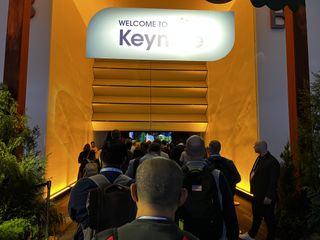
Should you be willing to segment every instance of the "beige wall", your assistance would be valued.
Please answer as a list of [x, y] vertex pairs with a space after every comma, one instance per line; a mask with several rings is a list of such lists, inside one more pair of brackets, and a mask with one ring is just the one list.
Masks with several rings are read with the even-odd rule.
[[85, 58], [85, 30], [92, 16], [98, 11], [107, 7], [136, 7], [211, 10], [235, 10], [236, 22], [236, 40], [235, 47], [229, 55], [220, 61], [208, 64], [209, 73], [208, 82], [208, 93], [209, 109], [207, 114], [209, 123], [205, 138], [207, 143], [214, 138], [221, 140], [223, 147], [223, 153], [235, 161], [244, 181], [238, 186], [248, 190], [248, 172], [255, 158], [252, 149], [253, 142], [257, 139], [258, 131], [257, 123], [256, 88], [255, 39], [255, 21], [254, 10], [249, 1], [236, 0], [226, 4], [218, 5], [202, 0], [168, 0], [158, 1], [116, 0], [105, 1], [99, 0], [54, 0], [53, 5], [51, 48], [51, 64], [50, 71], [47, 146], [48, 161], [47, 176], [53, 179], [53, 191], [56, 192], [74, 181], [76, 177], [78, 167], [77, 158], [83, 144], [91, 140], [92, 135], [91, 124], [91, 108], [92, 92], [91, 88], [92, 78], [92, 61]]

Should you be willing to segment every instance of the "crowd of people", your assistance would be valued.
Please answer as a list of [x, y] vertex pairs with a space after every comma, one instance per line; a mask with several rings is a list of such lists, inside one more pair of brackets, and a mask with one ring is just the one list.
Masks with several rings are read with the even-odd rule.
[[197, 135], [190, 136], [186, 141], [178, 140], [175, 145], [157, 139], [152, 142], [145, 142], [141, 143], [132, 139], [122, 139], [120, 130], [113, 130], [110, 138], [106, 139], [101, 149], [97, 149], [94, 142], [85, 145], [78, 158], [79, 166], [78, 181], [71, 191], [68, 209], [71, 219], [79, 224], [74, 239], [78, 240], [97, 239], [109, 240], [144, 239], [182, 239], [186, 240], [199, 239], [203, 240], [224, 239], [232, 240], [236, 239], [253, 240], [257, 234], [262, 220], [266, 220], [268, 231], [267, 239], [275, 239], [275, 224], [274, 210], [277, 197], [276, 187], [280, 169], [278, 161], [272, 156], [268, 150], [266, 142], [262, 141], [257, 142], [254, 147], [255, 152], [259, 154], [250, 174], [251, 191], [253, 195], [252, 208], [253, 220], [251, 229], [246, 233], [239, 235], [238, 222], [233, 198], [236, 191], [236, 184], [241, 181], [241, 177], [233, 161], [220, 155], [221, 143], [217, 140], [211, 141], [207, 149], [203, 139]]

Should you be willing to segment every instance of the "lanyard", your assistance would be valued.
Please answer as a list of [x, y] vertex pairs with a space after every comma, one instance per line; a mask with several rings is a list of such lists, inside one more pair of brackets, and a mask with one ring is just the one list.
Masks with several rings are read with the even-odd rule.
[[106, 167], [107, 168], [102, 168], [100, 171], [100, 173], [105, 172], [111, 172], [109, 171], [116, 172], [122, 174], [124, 173], [119, 169], [118, 168]]
[[161, 217], [151, 216], [142, 216], [137, 219], [148, 220], [158, 220], [165, 221], [169, 221], [169, 219], [165, 217]]

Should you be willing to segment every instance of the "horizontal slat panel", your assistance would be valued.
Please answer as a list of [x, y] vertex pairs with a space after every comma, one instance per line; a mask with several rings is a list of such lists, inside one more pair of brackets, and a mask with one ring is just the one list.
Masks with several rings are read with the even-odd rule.
[[150, 87], [128, 87], [108, 86], [93, 86], [94, 96], [117, 96], [132, 97], [136, 96], [143, 97], [150, 97], [150, 91], [151, 93]]
[[94, 121], [139, 121], [137, 122], [146, 121], [154, 121], [165, 122], [169, 121], [178, 122], [206, 122], [206, 115], [196, 114], [148, 114], [130, 113], [132, 114], [124, 113], [94, 113], [92, 117], [93, 122]]
[[169, 123], [170, 121], [177, 122], [207, 122], [207, 120], [206, 115], [196, 114], [156, 114], [152, 113], [151, 116], [151, 121], [162, 122], [160, 121], [164, 122], [168, 121]]
[[98, 68], [94, 68], [94, 79], [122, 79], [129, 80], [133, 79], [138, 80], [155, 80], [188, 81], [206, 81], [207, 71], [197, 71], [175, 70], [154, 70], [132, 69], [112, 69]]
[[120, 122], [100, 121], [92, 121], [92, 126], [94, 131], [110, 131], [115, 129], [119, 129], [121, 131], [146, 131], [151, 130], [151, 122]]
[[206, 98], [207, 88], [162, 88], [158, 87], [160, 88], [151, 88], [151, 98], [164, 97], [178, 97], [185, 98], [183, 97], [192, 98]]
[[190, 70], [205, 70], [207, 69], [206, 64], [206, 62], [189, 62], [161, 61], [138, 61], [116, 60], [109, 60], [97, 59], [96, 61], [95, 59], [94, 67], [99, 68], [131, 68], [138, 69], [136, 68], [145, 69], [169, 69]]
[[206, 98], [184, 98], [164, 97], [155, 97], [150, 99], [149, 97], [136, 97], [116, 96], [94, 96], [93, 99], [93, 103], [127, 103], [146, 104], [150, 103], [155, 104], [180, 104], [184, 105], [188, 104], [195, 105], [203, 105], [207, 104], [207, 102]]
[[207, 104], [207, 102], [206, 98], [177, 98], [169, 97], [163, 98], [157, 97], [159, 98], [153, 97], [155, 98], [151, 98], [151, 103], [154, 104], [181, 104], [183, 105], [187, 104], [202, 105]]
[[150, 70], [137, 69], [131, 70], [133, 69], [114, 69], [98, 68], [94, 68], [93, 70], [94, 74], [94, 78], [97, 79], [103, 78], [104, 79], [133, 79], [146, 80], [150, 79]]
[[95, 79], [93, 82], [93, 86], [150, 86], [151, 83], [149, 79], [145, 80], [135, 79]]
[[205, 132], [207, 127], [207, 123], [183, 123], [161, 122], [113, 122], [107, 121], [103, 122], [97, 121], [92, 121], [93, 130], [96, 131], [109, 131], [114, 129], [118, 129], [122, 131], [146, 131], [150, 130], [155, 131], [177, 131], [198, 132]]
[[151, 122], [151, 130], [154, 131], [175, 131], [194, 132], [206, 132], [207, 127], [207, 123], [184, 123], [158, 122]]
[[207, 87], [207, 83], [204, 81], [186, 81], [166, 80], [139, 80], [133, 79], [135, 80], [115, 79], [95, 79], [93, 83], [94, 86], [142, 86], [163, 87], [196, 87], [194, 88], [203, 87]]
[[149, 104], [151, 100], [150, 97], [134, 97], [116, 96], [94, 96], [93, 99], [93, 103], [128, 103], [145, 104]]
[[154, 80], [164, 80], [169, 79], [167, 80], [186, 81], [206, 81], [207, 73], [207, 71], [188, 71], [170, 70], [152, 70], [151, 73], [151, 79]]
[[167, 61], [165, 62], [155, 61], [151, 63], [151, 69], [158, 69], [162, 70], [166, 69], [181, 70], [190, 70], [188, 71], [197, 70], [205, 70], [207, 69], [206, 62], [173, 62]]
[[134, 113], [147, 113], [149, 114], [151, 110], [153, 112], [151, 113], [168, 114], [206, 114], [207, 106], [208, 105], [166, 105], [132, 104], [93, 104], [93, 112], [96, 113], [129, 113], [127, 114]]
[[150, 69], [150, 61], [134, 61], [116, 60], [97, 59], [96, 59], [94, 63], [94, 68], [116, 68], [116, 69], [120, 68], [129, 69], [127, 68], [136, 69]]
[[101, 86], [93, 86], [94, 95], [97, 96], [139, 96], [146, 97], [151, 95], [153, 97], [177, 97], [200, 98], [206, 98], [207, 88], [173, 88], [175, 87], [169, 88], [159, 87], [155, 88], [145, 87], [135, 87]]
[[151, 86], [154, 87], [184, 87], [203, 88], [207, 88], [207, 83], [204, 81], [185, 81], [167, 80], [152, 80], [151, 82]]
[[176, 114], [206, 114], [207, 109], [207, 105], [151, 105], [151, 109], [152, 113], [165, 114], [169, 114], [173, 113]]
[[207, 102], [206, 98], [207, 90], [207, 70], [206, 63], [202, 62], [179, 62], [157, 61], [139, 61], [117, 60], [96, 60], [93, 67], [94, 77], [93, 88], [94, 94], [92, 106], [93, 106], [92, 126], [95, 131], [108, 131], [116, 128], [124, 131], [133, 130], [141, 131], [147, 130], [202, 132], [206, 131], [207, 125]]
[[93, 104], [93, 112], [96, 113], [128, 113], [126, 114], [135, 113], [150, 113], [151, 106], [148, 104]]
[[92, 117], [92, 120], [95, 121], [129, 121], [138, 122], [149, 121], [151, 120], [150, 115], [151, 114], [133, 113], [94, 113]]

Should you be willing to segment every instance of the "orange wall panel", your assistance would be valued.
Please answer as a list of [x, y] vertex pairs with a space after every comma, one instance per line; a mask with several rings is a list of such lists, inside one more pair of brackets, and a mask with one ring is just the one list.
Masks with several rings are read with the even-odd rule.
[[257, 99], [256, 53], [255, 32], [255, 13], [250, 1], [236, 1], [231, 10], [235, 11], [236, 34], [234, 47], [227, 57], [219, 61], [208, 63], [208, 93], [207, 97], [208, 101], [208, 109], [207, 113], [208, 119], [208, 126], [205, 137], [207, 143], [214, 139], [220, 140], [222, 144], [222, 154], [234, 161], [241, 175], [243, 181], [237, 186], [249, 192], [249, 173], [256, 157], [256, 155], [253, 150], [253, 144], [258, 138]]
[[53, 7], [52, 18], [51, 41], [50, 74], [49, 86], [48, 115], [46, 140], [47, 170], [46, 177], [52, 180], [52, 192], [53, 194], [71, 184], [76, 180], [78, 168], [77, 158], [85, 143], [91, 142], [93, 134], [91, 120], [92, 111], [91, 107], [93, 74], [92, 70], [93, 62], [85, 57], [85, 49], [86, 27], [73, 1], [58, 0], [52, 1]]

